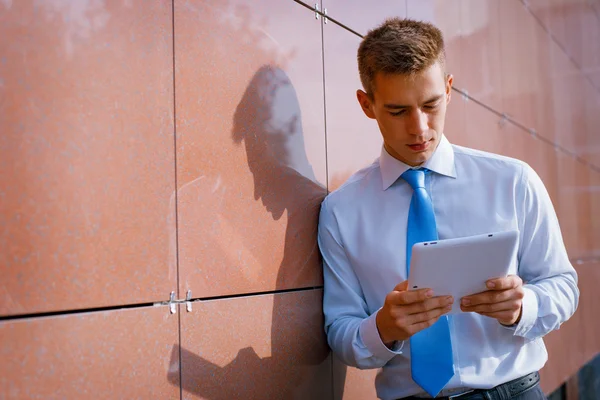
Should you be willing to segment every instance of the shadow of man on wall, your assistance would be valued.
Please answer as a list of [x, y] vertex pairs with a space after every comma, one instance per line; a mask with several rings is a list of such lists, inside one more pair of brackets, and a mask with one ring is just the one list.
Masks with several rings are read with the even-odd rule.
[[[271, 336], [263, 339], [271, 344], [271, 357], [260, 357], [252, 347], [242, 348], [228, 365], [220, 366], [185, 348], [172, 347], [172, 363], [181, 355], [181, 385], [184, 391], [195, 397], [216, 400], [243, 398], [280, 399], [332, 398], [331, 360], [323, 331], [322, 292], [305, 286], [322, 280], [321, 262], [317, 242], [317, 229], [319, 208], [327, 190], [317, 182], [306, 154], [299, 105], [293, 85], [284, 71], [274, 66], [263, 66], [255, 73], [235, 111], [231, 137], [234, 143], [244, 145], [254, 186], [254, 201], [260, 201], [273, 220], [280, 220], [287, 210], [283, 258], [278, 270], [276, 290], [291, 289], [291, 293], [278, 293], [274, 295], [271, 319]], [[243, 325], [232, 319], [233, 335], [247, 335]], [[167, 378], [171, 383], [179, 385], [179, 371], [172, 371]], [[260, 323], [259, 311], [249, 306], [247, 312], [257, 314], [256, 323]]]

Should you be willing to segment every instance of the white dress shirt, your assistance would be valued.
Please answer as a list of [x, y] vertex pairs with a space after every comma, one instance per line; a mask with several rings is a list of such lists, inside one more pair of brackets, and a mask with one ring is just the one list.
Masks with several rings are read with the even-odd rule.
[[[461, 313], [450, 318], [450, 325], [456, 374], [444, 388], [490, 388], [540, 369], [548, 359], [542, 336], [557, 328], [575, 312], [578, 302], [577, 276], [567, 256], [556, 215], [548, 194], [538, 175], [523, 161], [453, 145], [443, 135], [433, 156], [422, 166], [434, 172], [426, 175], [426, 187], [433, 201], [439, 240], [515, 229], [519, 231], [518, 269], [509, 273], [519, 275], [525, 283], [522, 316], [516, 327], [505, 327], [495, 320], [475, 313]], [[330, 346], [338, 357], [348, 365], [363, 369], [381, 368], [375, 382], [378, 398], [395, 399], [425, 392], [411, 379], [409, 340], [398, 343], [392, 351], [382, 343], [376, 325], [376, 314], [383, 304], [386, 295], [399, 283], [407, 279], [406, 262], [406, 231], [409, 208], [413, 190], [400, 176], [409, 166], [395, 159], [382, 148], [381, 157], [371, 165], [354, 174], [348, 181], [324, 200], [321, 210], [318, 239], [324, 262], [324, 300], [325, 328]]]

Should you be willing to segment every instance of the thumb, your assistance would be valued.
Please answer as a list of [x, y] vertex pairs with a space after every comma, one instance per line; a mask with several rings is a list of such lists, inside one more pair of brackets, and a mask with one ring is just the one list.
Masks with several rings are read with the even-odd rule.
[[395, 286], [393, 290], [396, 291], [406, 291], [408, 288], [408, 281], [406, 280], [402, 282]]

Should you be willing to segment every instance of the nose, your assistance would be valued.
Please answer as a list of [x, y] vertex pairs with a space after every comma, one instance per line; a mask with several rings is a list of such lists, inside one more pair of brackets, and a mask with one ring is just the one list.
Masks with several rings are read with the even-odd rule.
[[410, 134], [417, 135], [421, 135], [428, 130], [428, 117], [426, 113], [419, 109], [414, 109], [411, 113], [408, 120], [408, 125], [407, 130]]

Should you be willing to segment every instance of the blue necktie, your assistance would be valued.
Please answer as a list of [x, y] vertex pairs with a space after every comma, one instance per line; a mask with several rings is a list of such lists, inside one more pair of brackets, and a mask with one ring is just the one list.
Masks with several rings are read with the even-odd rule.
[[[410, 338], [411, 360], [411, 367], [412, 379], [430, 395], [434, 397], [438, 394], [454, 375], [454, 366], [448, 317], [444, 315], [432, 326], [417, 333]], [[402, 178], [409, 183], [413, 190], [408, 219], [406, 251], [407, 265], [407, 273], [409, 270], [412, 247], [415, 243], [436, 240], [438, 239], [435, 217], [432, 202], [425, 188], [425, 171], [410, 169], [402, 174]]]

